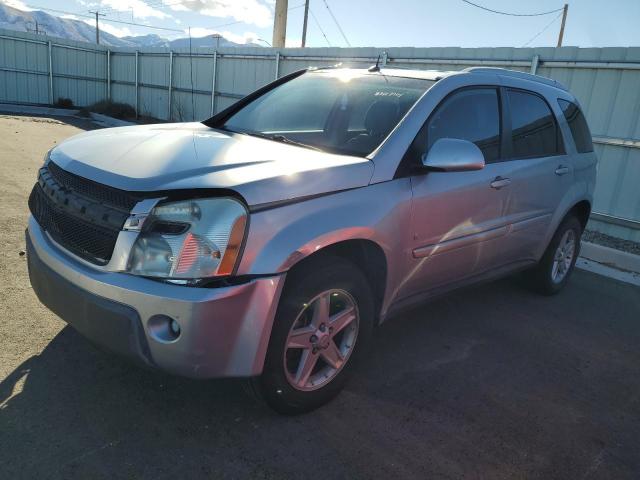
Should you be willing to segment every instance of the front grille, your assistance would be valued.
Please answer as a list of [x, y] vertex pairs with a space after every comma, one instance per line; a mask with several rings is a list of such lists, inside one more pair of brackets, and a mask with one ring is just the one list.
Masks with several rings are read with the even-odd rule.
[[96, 264], [104, 265], [109, 262], [119, 232], [105, 228], [95, 226], [81, 220], [55, 207], [48, 199], [40, 185], [36, 184], [29, 198], [29, 208], [41, 227], [50, 234], [55, 241], [77, 255]]
[[84, 178], [66, 171], [51, 161], [47, 165], [48, 170], [58, 184], [86, 197], [94, 199], [101, 203], [105, 203], [129, 212], [142, 197], [136, 196], [128, 192], [104, 185]]
[[95, 264], [104, 265], [109, 262], [118, 236], [129, 214], [130, 209], [135, 205], [137, 199], [125, 192], [88, 180], [65, 171], [50, 161], [39, 173], [38, 182], [34, 187], [29, 198], [29, 208], [34, 217], [42, 228], [60, 245], [71, 252]]

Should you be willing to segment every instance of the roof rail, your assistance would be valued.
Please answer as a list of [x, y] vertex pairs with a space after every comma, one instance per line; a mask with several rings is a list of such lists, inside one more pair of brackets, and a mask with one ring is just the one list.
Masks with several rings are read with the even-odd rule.
[[466, 72], [477, 73], [489, 73], [498, 75], [518, 78], [548, 85], [567, 91], [569, 90], [561, 83], [555, 80], [540, 76], [524, 72], [495, 67], [470, 67], [462, 70]]

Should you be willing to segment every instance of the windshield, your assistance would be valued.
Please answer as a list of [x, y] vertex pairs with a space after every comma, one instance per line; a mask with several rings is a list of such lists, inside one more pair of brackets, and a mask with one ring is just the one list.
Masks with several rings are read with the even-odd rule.
[[434, 82], [427, 80], [368, 74], [345, 69], [339, 69], [327, 72], [308, 72], [274, 88], [251, 102], [229, 117], [222, 127], [227, 130], [266, 137], [276, 141], [285, 142], [336, 153], [365, 156], [372, 152], [385, 138], [409, 109]]

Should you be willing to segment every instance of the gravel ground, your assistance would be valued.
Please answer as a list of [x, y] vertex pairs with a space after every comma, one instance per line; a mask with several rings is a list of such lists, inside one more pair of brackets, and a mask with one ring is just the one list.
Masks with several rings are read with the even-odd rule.
[[616, 249], [630, 253], [640, 255], [640, 243], [628, 240], [620, 239], [609, 235], [594, 231], [589, 230], [585, 230], [582, 237], [585, 241]]
[[141, 370], [96, 349], [39, 304], [29, 287], [24, 257], [19, 257], [27, 214], [26, 200], [45, 151], [59, 141], [91, 125], [30, 118], [4, 117], [0, 119], [0, 174], [5, 184], [0, 196], [4, 208], [0, 221], [0, 277], [3, 283], [0, 310], [4, 313], [0, 327], [0, 478], [126, 479], [197, 478], [283, 478], [573, 479], [638, 479], [640, 462], [640, 289], [579, 270], [560, 296], [540, 297], [518, 287], [510, 279], [459, 292], [414, 310], [380, 329], [374, 337], [370, 360], [358, 368], [354, 380], [332, 404], [300, 417], [281, 417], [246, 397], [237, 381], [193, 381]]

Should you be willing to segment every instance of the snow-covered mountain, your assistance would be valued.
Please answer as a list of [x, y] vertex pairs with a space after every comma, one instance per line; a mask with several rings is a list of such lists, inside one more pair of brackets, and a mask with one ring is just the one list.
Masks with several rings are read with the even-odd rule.
[[[37, 22], [39, 30], [50, 36], [79, 41], [95, 43], [95, 27], [80, 20], [55, 16], [42, 11], [22, 11], [4, 4], [0, 2], [0, 28], [25, 32], [35, 32]], [[171, 41], [154, 34], [135, 36], [117, 37], [100, 29], [100, 43], [107, 46], [124, 47], [165, 47], [180, 48], [189, 47], [189, 38], [181, 38]], [[191, 44], [192, 48], [216, 46], [216, 38], [211, 36], [196, 38], [191, 38]], [[221, 47], [232, 47], [241, 45], [220, 37], [218, 44]], [[252, 43], [251, 46], [261, 46]]]
[[134, 36], [130, 36], [120, 37], [119, 40], [125, 42], [130, 43], [139, 47], [168, 47], [170, 42], [166, 39], [159, 36], [155, 34], [148, 34], [146, 35]]

